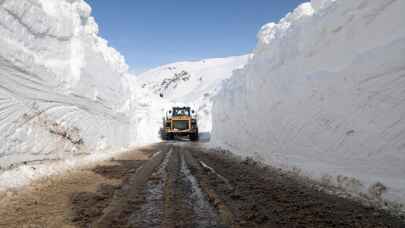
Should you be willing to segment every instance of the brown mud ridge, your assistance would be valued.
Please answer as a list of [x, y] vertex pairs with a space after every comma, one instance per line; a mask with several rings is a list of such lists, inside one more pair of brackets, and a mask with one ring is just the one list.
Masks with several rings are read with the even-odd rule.
[[73, 194], [71, 199], [72, 207], [70, 222], [80, 227], [138, 227], [142, 228], [163, 227], [238, 227], [373, 227], [405, 227], [405, 223], [400, 219], [380, 210], [318, 191], [311, 188], [299, 181], [276, 170], [260, 167], [251, 162], [238, 160], [227, 157], [219, 152], [210, 152], [186, 143], [181, 144], [161, 144], [150, 159], [141, 161], [133, 160], [125, 160], [117, 161], [119, 165], [113, 166], [100, 166], [92, 170], [105, 177], [122, 180], [120, 185], [100, 185], [97, 192], [93, 193], [83, 192]]

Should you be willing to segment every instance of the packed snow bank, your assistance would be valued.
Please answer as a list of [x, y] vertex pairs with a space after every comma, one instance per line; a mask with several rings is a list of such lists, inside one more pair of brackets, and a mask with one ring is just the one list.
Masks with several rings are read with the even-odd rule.
[[397, 0], [361, 0], [357, 1], [347, 0], [319, 0], [303, 4], [283, 18], [278, 24], [272, 23], [265, 25], [258, 34], [258, 44], [253, 56], [244, 69], [237, 71], [214, 99], [212, 140], [214, 144], [224, 146], [244, 156], [249, 156], [281, 168], [300, 170], [304, 174], [327, 183], [336, 185], [358, 193], [366, 193], [372, 197], [405, 203], [405, 28], [405, 1]]
[[131, 145], [137, 145], [137, 146], [149, 144], [154, 143], [161, 141], [159, 131], [162, 124], [162, 118], [165, 112], [170, 105], [170, 102], [163, 100], [157, 95], [153, 93], [146, 88], [140, 88], [140, 83], [135, 76], [132, 76], [130, 81], [131, 89], [131, 95], [130, 102], [133, 107], [130, 108], [130, 120], [131, 124], [130, 129], [130, 135], [132, 136]]
[[229, 78], [234, 70], [242, 68], [247, 62], [249, 55], [239, 56], [223, 58], [207, 59], [191, 62], [179, 62], [161, 66], [143, 73], [137, 76], [138, 82], [141, 86], [157, 95], [162, 96], [162, 101], [167, 102], [162, 106], [168, 109], [174, 105], [185, 105], [193, 107], [197, 111], [199, 123], [200, 132], [211, 132], [211, 118], [212, 98], [218, 91], [223, 81]]
[[157, 140], [157, 133], [145, 136], [145, 131], [141, 136], [135, 129], [141, 121], [139, 118], [147, 116], [144, 112], [153, 109], [152, 105], [147, 105], [137, 92], [136, 82], [126, 73], [128, 69], [123, 57], [116, 51], [107, 45], [106, 41], [98, 36], [98, 26], [90, 15], [91, 7], [82, 0], [2, 0], [0, 4], [0, 93], [0, 172], [20, 165], [51, 160], [61, 160], [70, 159], [79, 155], [99, 154], [106, 151], [115, 151], [133, 144]]

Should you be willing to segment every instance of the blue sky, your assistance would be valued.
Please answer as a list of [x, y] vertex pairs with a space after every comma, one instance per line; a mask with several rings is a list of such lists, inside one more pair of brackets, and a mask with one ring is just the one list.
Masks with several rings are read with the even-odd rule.
[[109, 41], [110, 46], [114, 47], [125, 56], [127, 62], [135, 73], [161, 65], [178, 61], [189, 60], [197, 60], [205, 58], [233, 56], [249, 53], [256, 45], [256, 35], [261, 26], [268, 22], [277, 21], [288, 12], [293, 10], [297, 5], [306, 1], [300, 0], [117, 0], [86, 0], [93, 8], [93, 14], [100, 28], [100, 35]]

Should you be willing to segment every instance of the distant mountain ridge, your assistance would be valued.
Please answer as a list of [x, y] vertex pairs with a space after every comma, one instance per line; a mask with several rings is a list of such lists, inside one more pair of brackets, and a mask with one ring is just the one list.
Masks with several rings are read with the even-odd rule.
[[219, 90], [223, 81], [231, 77], [233, 71], [244, 67], [248, 60], [250, 55], [239, 56], [223, 58], [207, 59], [190, 62], [180, 62], [169, 64], [152, 69], [137, 76], [138, 83], [144, 88], [162, 97], [162, 99], [173, 105], [185, 105], [193, 107], [198, 112], [200, 130], [209, 132], [212, 128], [211, 119], [212, 98]]

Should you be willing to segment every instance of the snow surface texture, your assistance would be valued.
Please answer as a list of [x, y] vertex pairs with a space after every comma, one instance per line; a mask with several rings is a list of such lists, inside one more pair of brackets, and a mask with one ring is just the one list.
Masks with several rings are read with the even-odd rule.
[[225, 58], [207, 59], [199, 61], [189, 62], [179, 62], [162, 66], [143, 73], [137, 76], [138, 82], [141, 86], [158, 95], [164, 96], [161, 100], [166, 102], [165, 108], [169, 110], [171, 106], [176, 105], [180, 106], [184, 105], [193, 107], [198, 114], [199, 128], [200, 132], [210, 132], [212, 127], [211, 114], [212, 102], [212, 98], [218, 91], [223, 81], [229, 78], [234, 70], [241, 68], [245, 65], [250, 55], [230, 57]]
[[[136, 85], [136, 80], [127, 73], [128, 68], [123, 57], [115, 50], [108, 46], [106, 41], [98, 36], [98, 27], [91, 15], [91, 7], [81, 0], [0, 0], [0, 169], [0, 173], [23, 164], [41, 163], [42, 161], [71, 159], [80, 155], [98, 154], [102, 152], [117, 151], [131, 144], [158, 141], [157, 131], [146, 136], [147, 132], [138, 133], [137, 126], [142, 125], [150, 110], [156, 109], [149, 100], [154, 98], [142, 91]], [[8, 178], [0, 178], [0, 186]]]
[[265, 25], [258, 34], [258, 43], [252, 57], [244, 69], [237, 71], [214, 99], [212, 143], [232, 150], [244, 156], [249, 156], [281, 168], [300, 170], [303, 174], [330, 184], [342, 187], [355, 193], [367, 193], [370, 197], [405, 203], [405, 13], [405, 0], [341, 0], [337, 1], [325, 0], [319, 0], [301, 5], [278, 22]]

